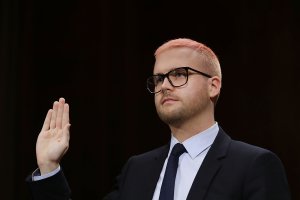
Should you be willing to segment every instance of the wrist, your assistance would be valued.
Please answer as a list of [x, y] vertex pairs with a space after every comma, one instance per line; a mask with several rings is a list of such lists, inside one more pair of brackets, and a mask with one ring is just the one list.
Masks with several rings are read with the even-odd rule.
[[47, 162], [45, 163], [39, 163], [38, 165], [41, 175], [43, 175], [53, 171], [59, 167], [59, 163], [53, 162]]

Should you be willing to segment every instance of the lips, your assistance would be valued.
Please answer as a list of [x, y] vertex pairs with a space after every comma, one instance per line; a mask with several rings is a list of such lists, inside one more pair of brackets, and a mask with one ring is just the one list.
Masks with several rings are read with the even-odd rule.
[[161, 101], [161, 103], [162, 105], [166, 103], [178, 101], [176, 98], [172, 97], [163, 97]]

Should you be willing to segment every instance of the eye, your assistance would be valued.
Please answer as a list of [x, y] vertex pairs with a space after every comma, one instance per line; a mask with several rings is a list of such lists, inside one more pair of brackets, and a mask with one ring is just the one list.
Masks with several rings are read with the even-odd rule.
[[153, 77], [154, 84], [157, 85], [163, 82], [164, 80], [164, 76], [162, 75], [157, 75]]
[[173, 71], [169, 74], [172, 76], [178, 78], [182, 78], [187, 76], [186, 73], [187, 72], [183, 69], [177, 69]]

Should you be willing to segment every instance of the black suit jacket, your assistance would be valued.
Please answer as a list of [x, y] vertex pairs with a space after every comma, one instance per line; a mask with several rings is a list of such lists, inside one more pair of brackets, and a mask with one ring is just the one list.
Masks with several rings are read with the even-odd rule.
[[[206, 156], [195, 178], [188, 195], [187, 200], [290, 200], [290, 196], [286, 176], [281, 162], [276, 155], [269, 151], [264, 149], [241, 142], [232, 140], [221, 128], [214, 142]], [[112, 192], [105, 197], [104, 200], [152, 200], [155, 188], [165, 160], [169, 150], [169, 145], [167, 145], [143, 154], [131, 157], [125, 165], [121, 174], [118, 178], [115, 186]], [[70, 191], [62, 172], [53, 177], [40, 181], [34, 182], [28, 181], [35, 200], [47, 200], [49, 199], [66, 200], [70, 198]]]

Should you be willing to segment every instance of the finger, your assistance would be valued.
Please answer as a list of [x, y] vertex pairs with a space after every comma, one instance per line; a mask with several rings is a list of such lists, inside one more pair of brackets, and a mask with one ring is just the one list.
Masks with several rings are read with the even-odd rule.
[[62, 127], [65, 127], [68, 123], [69, 125], [69, 106], [66, 102], [64, 105], [62, 120]]
[[56, 119], [56, 128], [61, 129], [62, 127], [62, 120], [64, 105], [65, 101], [64, 98], [60, 98], [59, 101], [58, 105], [58, 109]]
[[56, 118], [58, 107], [58, 103], [56, 100], [53, 105], [53, 109], [50, 123], [50, 129], [55, 129], [56, 123]]
[[70, 147], [69, 146], [70, 134], [70, 128], [71, 124], [68, 124], [64, 127], [62, 135], [62, 139], [63, 145], [64, 143], [66, 148]]
[[47, 113], [46, 117], [43, 124], [42, 131], [45, 131], [49, 129], [50, 125], [51, 118], [52, 114], [52, 109], [49, 109]]

